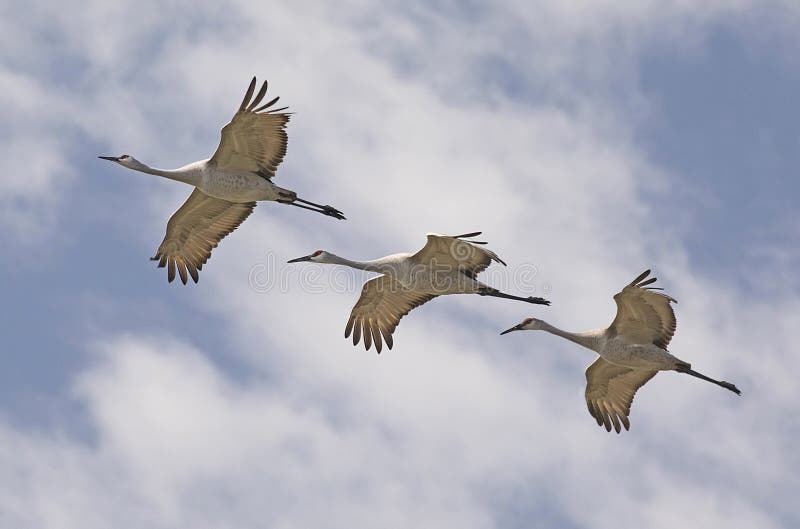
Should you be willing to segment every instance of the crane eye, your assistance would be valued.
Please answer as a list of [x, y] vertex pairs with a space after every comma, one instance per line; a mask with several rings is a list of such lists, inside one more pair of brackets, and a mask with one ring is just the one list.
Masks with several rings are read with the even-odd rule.
[[324, 251], [321, 250], [317, 250], [311, 255], [315, 257], [319, 255]]
[[521, 323], [524, 325], [526, 325], [532, 322], [533, 320], [533, 318], [527, 318]]

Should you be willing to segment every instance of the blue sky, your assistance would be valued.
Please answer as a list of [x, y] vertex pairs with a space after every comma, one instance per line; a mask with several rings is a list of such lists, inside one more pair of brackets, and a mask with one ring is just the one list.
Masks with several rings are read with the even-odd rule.
[[710, 31], [702, 56], [693, 57], [678, 56], [661, 50], [646, 57], [642, 64], [641, 79], [644, 92], [656, 107], [659, 117], [642, 129], [642, 144], [654, 162], [679, 175], [678, 185], [703, 195], [688, 202], [693, 226], [700, 223], [705, 229], [689, 231], [687, 239], [694, 259], [701, 260], [700, 264], [725, 268], [725, 262], [745, 262], [747, 266], [757, 266], [759, 257], [750, 250], [761, 244], [780, 244], [788, 235], [785, 225], [796, 219], [798, 188], [797, 174], [800, 128], [797, 111], [792, 104], [800, 79], [796, 62], [782, 55], [780, 47], [786, 45], [777, 39], [766, 43], [745, 41], [734, 28], [723, 26]]
[[[2, 527], [531, 527], [617, 527], [620, 519], [642, 527], [791, 527], [800, 522], [793, 491], [798, 489], [795, 329], [800, 305], [798, 179], [800, 64], [795, 56], [800, 13], [791, 3], [709, 2], [702, 7], [652, 2], [502, 2], [487, 6], [439, 2], [254, 5], [237, 1], [224, 10], [209, 2], [10, 3], [0, 8], [0, 150], [5, 176], [0, 184], [0, 266], [6, 309], [0, 322], [6, 360], [0, 375], [0, 470]], [[181, 184], [123, 170], [95, 156], [126, 153], [157, 167], [175, 167], [210, 155], [252, 75], [270, 79], [270, 91], [296, 112], [289, 126], [289, 150], [275, 183], [345, 211], [347, 223], [266, 202], [215, 251], [197, 286], [167, 285], [165, 274], [148, 261], [162, 237], [166, 220], [191, 191]], [[325, 269], [314, 279], [282, 262], [321, 247], [359, 260], [420, 247], [426, 232], [461, 233], [479, 229], [509, 267], [489, 271], [487, 281], [514, 290], [547, 291], [553, 305], [547, 309], [470, 296], [443, 298], [411, 313], [397, 329], [394, 349], [378, 357], [343, 340], [343, 328], [364, 276]], [[584, 370], [592, 356], [550, 336], [530, 333], [498, 337], [497, 332], [533, 315], [574, 331], [605, 326], [614, 317], [613, 293], [648, 266], [679, 301], [673, 351], [704, 373], [738, 383], [742, 398], [674, 373], [662, 373], [636, 395], [629, 432], [611, 436], [594, 424], [583, 403]], [[248, 276], [263, 264], [280, 285], [265, 293], [253, 288]], [[344, 277], [355, 287], [325, 288]]]

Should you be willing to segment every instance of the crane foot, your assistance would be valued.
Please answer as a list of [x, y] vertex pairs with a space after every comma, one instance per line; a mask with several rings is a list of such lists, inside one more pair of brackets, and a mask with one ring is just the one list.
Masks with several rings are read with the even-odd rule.
[[340, 220], [346, 220], [346, 218], [341, 211], [329, 205], [322, 206], [322, 213], [328, 216], [331, 216]]

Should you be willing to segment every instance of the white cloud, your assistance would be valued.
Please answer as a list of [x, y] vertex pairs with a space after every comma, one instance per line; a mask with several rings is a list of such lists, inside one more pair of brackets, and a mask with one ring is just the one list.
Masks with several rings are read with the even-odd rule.
[[[742, 444], [740, 428], [727, 428], [714, 418], [726, 413], [721, 403], [699, 423], [676, 428], [680, 420], [665, 420], [656, 402], [637, 401], [635, 434], [611, 436], [592, 425], [580, 407], [579, 370], [572, 384], [553, 378], [553, 355], [542, 352], [543, 361], [532, 367], [526, 359], [487, 358], [482, 347], [453, 351], [438, 343], [424, 355], [418, 348], [382, 358], [343, 354], [326, 366], [324, 381], [286, 363], [280, 380], [257, 370], [246, 384], [231, 378], [209, 363], [201, 352], [173, 340], [128, 337], [106, 342], [98, 348], [97, 363], [79, 378], [76, 395], [86, 407], [97, 438], [89, 446], [66, 437], [15, 432], [4, 424], [0, 430], [5, 445], [2, 478], [9, 486], [0, 503], [5, 520], [17, 527], [186, 527], [247, 527], [265, 523], [272, 527], [435, 526], [494, 527], [492, 501], [521, 487], [535, 497], [546, 494], [556, 499], [552, 511], [576, 524], [615, 528], [621, 512], [638, 525], [669, 527], [678, 519], [687, 527], [780, 526], [759, 504], [771, 500], [743, 479], [774, 484], [786, 477], [770, 467], [770, 450], [753, 453], [753, 449], [776, 448], [769, 436], [750, 435]], [[674, 399], [668, 407], [686, 411], [693, 403]], [[730, 483], [719, 483], [716, 476], [729, 476]], [[646, 419], [658, 413], [657, 423]]]

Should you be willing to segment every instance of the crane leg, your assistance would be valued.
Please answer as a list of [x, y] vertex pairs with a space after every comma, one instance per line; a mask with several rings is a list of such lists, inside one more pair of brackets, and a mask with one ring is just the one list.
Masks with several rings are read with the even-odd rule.
[[343, 213], [337, 209], [329, 205], [322, 205], [311, 202], [300, 198], [296, 198], [295, 201], [315, 207], [319, 208], [324, 214], [338, 218], [345, 219]]
[[313, 211], [342, 220], [346, 219], [341, 211], [329, 205], [321, 205], [302, 199], [290, 194], [280, 193], [281, 196], [285, 198], [285, 200], [278, 200], [278, 202]]
[[685, 373], [695, 377], [712, 383], [722, 387], [731, 391], [737, 394], [737, 395], [741, 395], [741, 391], [733, 384], [725, 381], [719, 381], [706, 376], [683, 365], [679, 365], [674, 369], [681, 373]]
[[534, 304], [546, 305], [550, 305], [550, 302], [540, 297], [522, 297], [500, 292], [499, 290], [489, 287], [484, 287], [477, 291], [478, 295], [495, 297], [522, 301]]

